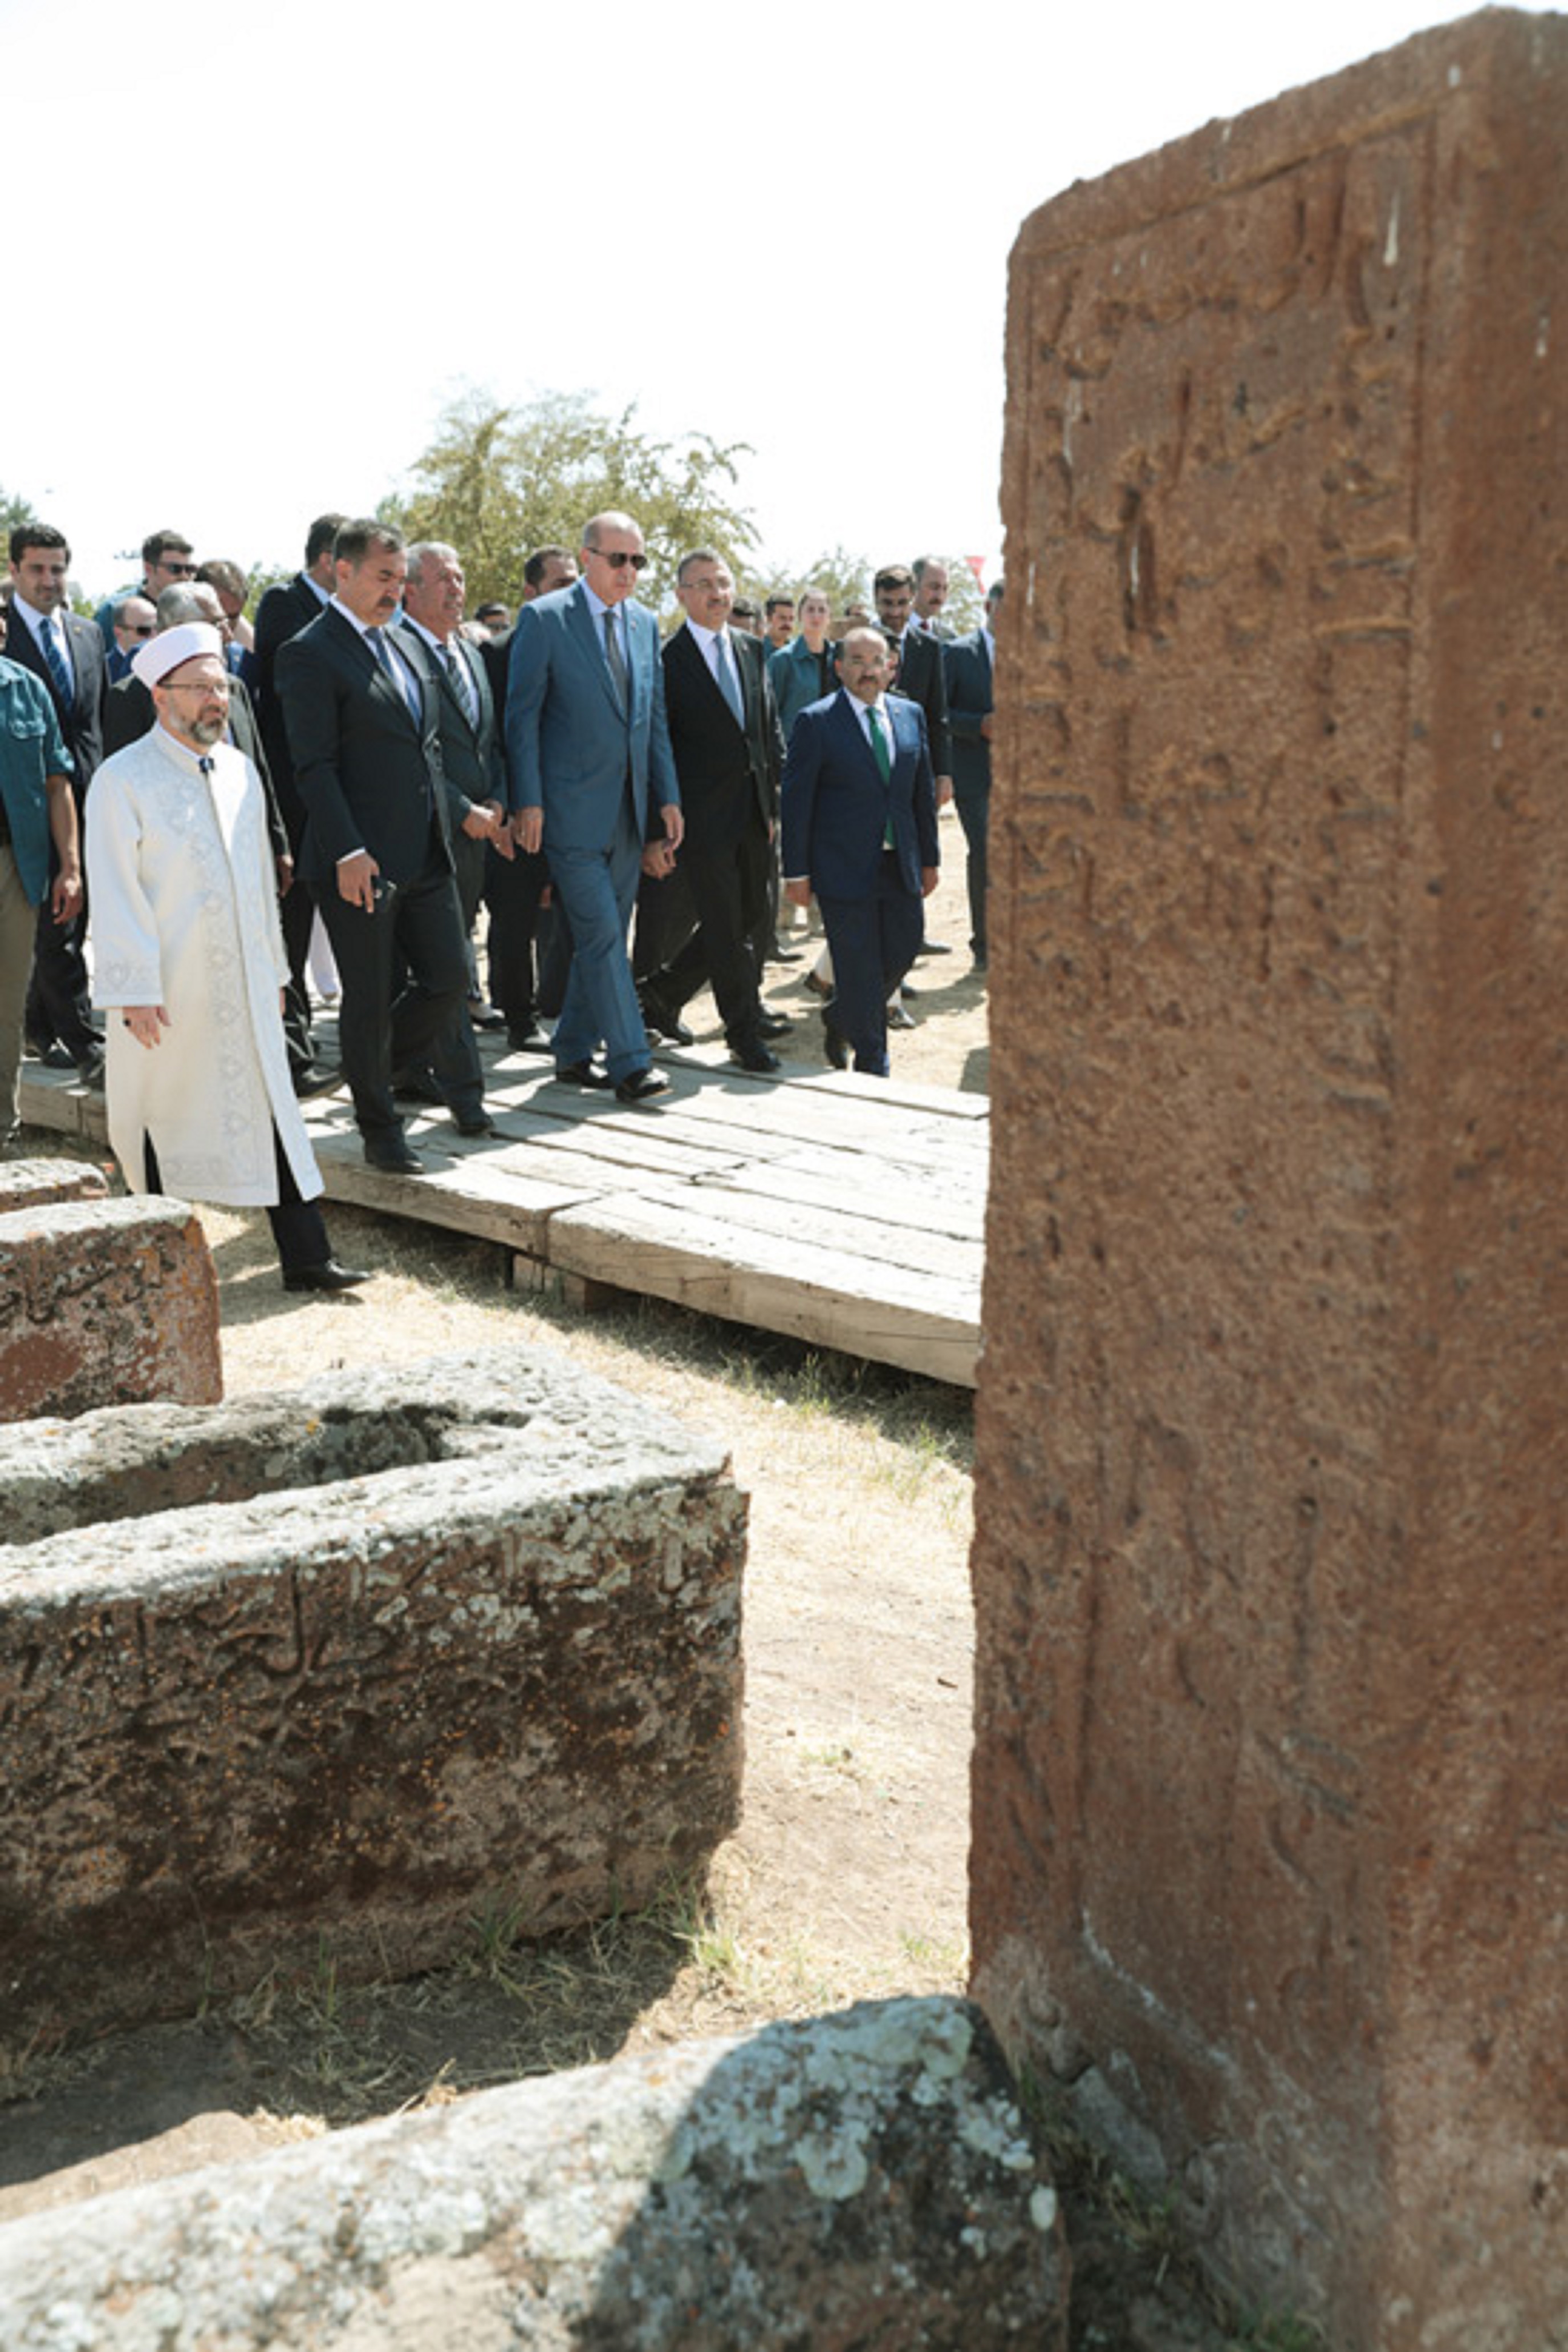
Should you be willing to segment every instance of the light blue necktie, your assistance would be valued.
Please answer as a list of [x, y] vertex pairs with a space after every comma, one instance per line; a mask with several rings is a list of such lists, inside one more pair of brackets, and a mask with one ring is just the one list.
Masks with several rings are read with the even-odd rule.
[[722, 630], [715, 633], [715, 674], [721, 689], [734, 719], [743, 732], [745, 724], [742, 698], [728, 638]]

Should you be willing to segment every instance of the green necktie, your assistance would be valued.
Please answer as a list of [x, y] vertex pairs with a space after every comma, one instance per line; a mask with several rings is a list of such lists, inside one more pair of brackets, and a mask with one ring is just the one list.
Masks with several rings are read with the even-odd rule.
[[[885, 785], [890, 782], [891, 766], [882, 722], [874, 706], [867, 705], [867, 716], [871, 745], [879, 771]], [[894, 849], [896, 844], [889, 814], [884, 828], [884, 848]]]

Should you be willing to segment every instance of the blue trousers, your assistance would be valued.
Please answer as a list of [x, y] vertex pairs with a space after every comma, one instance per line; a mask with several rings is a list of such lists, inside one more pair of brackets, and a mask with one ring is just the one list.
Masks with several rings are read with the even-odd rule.
[[651, 1055], [631, 970], [626, 941], [640, 875], [642, 847], [628, 791], [623, 798], [614, 839], [607, 851], [566, 849], [545, 842], [552, 877], [570, 929], [574, 956], [552, 1044], [553, 1057], [558, 1069], [587, 1061], [602, 1043], [609, 1077], [616, 1082], [650, 1066]]
[[816, 893], [833, 961], [835, 996], [825, 1015], [825, 1024], [850, 1045], [857, 1071], [886, 1076], [889, 1073], [886, 1014], [887, 998], [908, 972], [923, 939], [923, 900], [907, 888], [894, 852], [881, 853], [874, 895], [868, 899], [835, 898]]

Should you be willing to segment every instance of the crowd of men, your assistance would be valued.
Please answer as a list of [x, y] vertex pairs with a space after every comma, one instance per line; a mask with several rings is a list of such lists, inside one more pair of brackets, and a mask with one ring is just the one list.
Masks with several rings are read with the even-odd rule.
[[[245, 574], [165, 530], [143, 542], [142, 577], [85, 622], [68, 608], [68, 544], [48, 524], [13, 530], [0, 627], [0, 1137], [14, 1138], [22, 1050], [102, 1084], [108, 1016], [111, 1132], [117, 1054], [197, 1055], [181, 1095], [225, 1082], [155, 986], [170, 915], [157, 870], [224, 843], [234, 931], [248, 943], [234, 965], [237, 1001], [257, 998], [252, 1160], [276, 1169], [278, 1199], [310, 1198], [292, 1108], [278, 1106], [277, 1070], [295, 1098], [346, 1083], [369, 1164], [405, 1176], [422, 1171], [399, 1103], [438, 1100], [466, 1137], [491, 1133], [475, 1027], [504, 1025], [510, 1046], [550, 1054], [561, 1085], [649, 1104], [668, 1087], [652, 1042], [690, 1039], [682, 1011], [710, 986], [732, 1059], [764, 1075], [790, 1023], [761, 993], [766, 962], [801, 956], [790, 934], [817, 907], [827, 947], [815, 973], [828, 1061], [884, 1075], [900, 986], [926, 941], [921, 907], [938, 879], [938, 807], [952, 798], [966, 842], [972, 955], [983, 970], [995, 583], [980, 629], [959, 638], [944, 628], [949, 573], [934, 557], [877, 572], [873, 610], [835, 614], [821, 589], [747, 607], [718, 551], [692, 548], [678, 568], [684, 624], [667, 638], [636, 593], [647, 553], [635, 518], [610, 511], [588, 519], [576, 549], [544, 547], [527, 558], [517, 612], [491, 602], [468, 616], [461, 553], [370, 520], [324, 514], [310, 527], [300, 572], [265, 592], [249, 624]], [[318, 1056], [308, 970], [318, 914], [337, 963], [341, 1073]], [[92, 911], [99, 860], [112, 889], [114, 942], [143, 933], [132, 995]], [[168, 1181], [175, 1096], [158, 1097], [167, 1139], [142, 1127], [121, 1155], [134, 1183], [153, 1159]], [[319, 1274], [331, 1256], [315, 1227], [279, 1252], [302, 1287], [345, 1286]], [[233, 847], [242, 814], [246, 838], [265, 844], [265, 920]], [[97, 771], [120, 835], [90, 823]], [[481, 907], [489, 914], [485, 982], [473, 942]], [[279, 1011], [258, 979], [272, 954], [282, 990]]]

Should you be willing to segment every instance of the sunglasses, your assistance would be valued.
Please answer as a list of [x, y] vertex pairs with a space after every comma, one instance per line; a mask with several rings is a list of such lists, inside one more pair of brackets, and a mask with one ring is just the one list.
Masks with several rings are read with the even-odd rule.
[[625, 551], [608, 551], [590, 550], [593, 553], [613, 569], [619, 570], [630, 565], [634, 571], [640, 572], [647, 565], [649, 560], [646, 552], [628, 552]]

